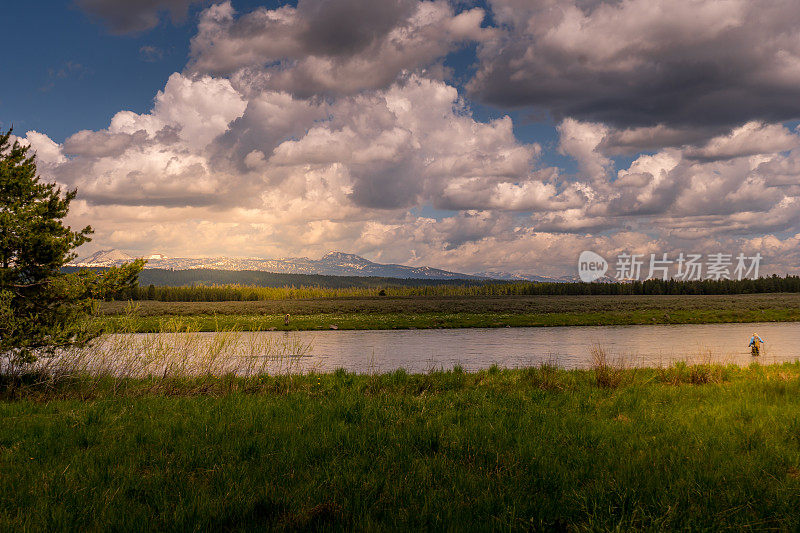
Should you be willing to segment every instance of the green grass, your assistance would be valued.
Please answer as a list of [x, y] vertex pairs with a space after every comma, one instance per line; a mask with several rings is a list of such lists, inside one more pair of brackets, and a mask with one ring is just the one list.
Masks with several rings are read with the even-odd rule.
[[[179, 330], [188, 328], [209, 331], [226, 329], [255, 330], [304, 330], [327, 329], [334, 325], [340, 329], [387, 329], [598, 325], [667, 324], [800, 321], [800, 294], [761, 294], [757, 295], [653, 296], [547, 296], [368, 298], [336, 298], [247, 302], [168, 302], [144, 301], [131, 304], [124, 302], [105, 302], [101, 308], [102, 315], [98, 318], [108, 332], [121, 331], [156, 332], [174, 328]], [[287, 313], [291, 315], [289, 327], [284, 325], [284, 317]]]
[[517, 370], [455, 371], [413, 375], [402, 372], [363, 377], [342, 372], [320, 375], [125, 380], [84, 378], [14, 385], [14, 400], [8, 399], [10, 381], [3, 385], [7, 399], [0, 403], [0, 530], [102, 530], [357, 529], [361, 530], [456, 529], [798, 529], [800, 522], [800, 364], [745, 368], [679, 365], [666, 369], [619, 370], [613, 382], [598, 381], [596, 370], [565, 371], [551, 366]]

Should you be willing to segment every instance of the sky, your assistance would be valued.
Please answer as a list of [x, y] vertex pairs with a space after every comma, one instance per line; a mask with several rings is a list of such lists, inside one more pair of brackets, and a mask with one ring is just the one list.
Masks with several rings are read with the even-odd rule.
[[374, 261], [433, 266], [466, 273], [490, 271], [546, 275], [574, 275], [580, 251], [591, 250], [611, 259], [622, 252], [674, 257], [681, 253], [763, 255], [762, 273], [800, 273], [800, 8], [789, 0], [328, 0], [211, 2], [186, 0], [68, 0], [4, 5], [0, 27], [8, 44], [0, 62], [0, 128], [14, 127], [14, 134], [35, 151], [42, 178], [79, 191], [67, 221], [74, 227], [93, 226], [94, 240], [79, 251], [82, 256], [99, 249], [118, 248], [135, 255], [157, 253], [173, 256], [319, 257], [330, 250], [356, 253]]

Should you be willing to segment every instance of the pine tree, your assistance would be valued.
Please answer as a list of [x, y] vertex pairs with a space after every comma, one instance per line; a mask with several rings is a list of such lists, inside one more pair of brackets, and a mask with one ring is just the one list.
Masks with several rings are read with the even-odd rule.
[[37, 174], [35, 155], [29, 153], [30, 147], [11, 140], [11, 130], [0, 136], [0, 363], [18, 365], [33, 362], [39, 357], [51, 355], [61, 348], [84, 345], [100, 333], [90, 319], [96, 300], [111, 295], [128, 292], [136, 285], [138, 274], [145, 263], [141, 260], [98, 274], [86, 271], [70, 274], [63, 273], [61, 268], [75, 257], [74, 249], [90, 240], [91, 226], [75, 231], [63, 223], [77, 190], [62, 191], [56, 184], [43, 182]]

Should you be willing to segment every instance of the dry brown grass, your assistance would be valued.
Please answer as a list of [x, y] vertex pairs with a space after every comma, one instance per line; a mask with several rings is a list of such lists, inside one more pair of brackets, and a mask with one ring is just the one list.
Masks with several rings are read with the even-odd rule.
[[596, 384], [603, 388], [617, 388], [625, 381], [626, 377], [632, 377], [633, 369], [628, 369], [623, 356], [612, 357], [600, 344], [596, 344], [590, 347], [591, 364], [591, 368], [594, 372]]
[[114, 390], [128, 387], [130, 383], [147, 384], [148, 391], [170, 394], [170, 387], [186, 393], [188, 381], [194, 385], [187, 389], [192, 392], [195, 386], [201, 394], [205, 388], [224, 389], [224, 381], [229, 378], [255, 379], [261, 376], [291, 376], [318, 370], [303, 359], [311, 349], [310, 344], [302, 342], [296, 333], [289, 332], [267, 336], [235, 330], [200, 332], [190, 327], [177, 328], [166, 323], [161, 332], [142, 334], [128, 332], [101, 336], [90, 343], [87, 347], [64, 350], [52, 357], [42, 358], [31, 364], [14, 364], [6, 360], [0, 366], [1, 388], [5, 397], [15, 397], [21, 389], [40, 391], [54, 390], [69, 382], [81, 382], [83, 390], [91, 396], [94, 390], [100, 386]]

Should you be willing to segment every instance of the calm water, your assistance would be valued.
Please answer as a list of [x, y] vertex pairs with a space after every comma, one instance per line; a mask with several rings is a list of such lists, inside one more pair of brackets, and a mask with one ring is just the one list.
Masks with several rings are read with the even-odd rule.
[[[800, 323], [744, 324], [563, 327], [431, 330], [278, 332], [242, 333], [226, 341], [225, 352], [241, 354], [240, 360], [254, 361], [269, 351], [258, 346], [283, 346], [282, 367], [287, 368], [286, 359], [290, 360], [292, 371], [331, 371], [340, 367], [355, 372], [383, 372], [403, 368], [410, 372], [420, 372], [459, 365], [470, 371], [485, 368], [493, 364], [513, 368], [553, 361], [566, 368], [589, 367], [591, 345], [599, 344], [614, 357], [624, 357], [628, 364], [642, 366], [665, 364], [678, 360], [748, 364], [753, 360], [747, 348], [750, 336], [754, 330], [765, 340], [764, 353], [759, 359], [762, 364], [800, 359]], [[220, 341], [217, 333], [192, 333], [188, 334], [167, 334], [183, 341], [190, 337], [191, 347], [183, 350], [199, 354], [198, 348]], [[139, 341], [153, 337], [134, 335], [137, 340], [128, 350], [135, 350]]]

